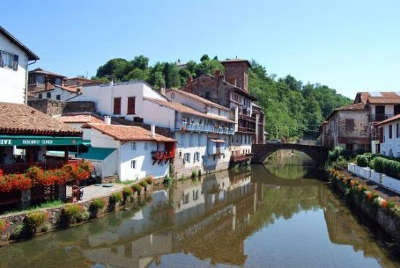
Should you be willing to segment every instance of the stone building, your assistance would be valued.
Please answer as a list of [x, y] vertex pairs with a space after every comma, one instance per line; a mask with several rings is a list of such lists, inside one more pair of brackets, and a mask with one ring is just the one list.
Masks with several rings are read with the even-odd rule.
[[220, 62], [224, 65], [225, 71], [224, 75], [218, 70], [214, 76], [208, 75], [202, 75], [195, 79], [189, 79], [187, 84], [183, 90], [200, 96], [213, 102], [217, 103], [230, 109], [234, 115], [235, 127], [235, 134], [232, 140], [231, 149], [232, 147], [232, 155], [231, 160], [233, 163], [251, 159], [251, 143], [265, 143], [264, 132], [264, 114], [260, 107], [255, 105], [256, 98], [250, 94], [248, 86], [248, 71], [251, 66], [248, 60], [234, 59]]
[[359, 92], [356, 96], [353, 104], [335, 109], [321, 126], [321, 139], [322, 145], [331, 148], [339, 146], [349, 150], [361, 150], [370, 151], [377, 154], [380, 150], [380, 141], [379, 132], [376, 127], [378, 123], [394, 116], [400, 113], [400, 93], [394, 92]]

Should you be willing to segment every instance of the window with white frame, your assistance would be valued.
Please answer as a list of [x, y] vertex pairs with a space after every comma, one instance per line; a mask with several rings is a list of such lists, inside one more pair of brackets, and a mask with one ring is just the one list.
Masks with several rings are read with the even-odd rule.
[[136, 169], [136, 160], [131, 160], [130, 166], [131, 164], [131, 169]]
[[194, 163], [197, 162], [201, 161], [200, 160], [200, 153], [199, 152], [195, 152], [194, 155]]
[[136, 142], [131, 142], [131, 148], [133, 151], [136, 150]]
[[199, 190], [193, 190], [193, 200], [195, 200], [193, 201], [198, 200], [199, 196]]
[[18, 70], [18, 55], [13, 54], [3, 51], [0, 50], [0, 67], [4, 68], [8, 68], [13, 70], [16, 71]]

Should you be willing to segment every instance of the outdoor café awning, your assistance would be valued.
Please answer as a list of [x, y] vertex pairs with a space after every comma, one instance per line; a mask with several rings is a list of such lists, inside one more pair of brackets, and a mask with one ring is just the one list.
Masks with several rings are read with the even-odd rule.
[[82, 138], [78, 136], [76, 137], [63, 136], [59, 137], [58, 136], [24, 135], [0, 135], [0, 146], [19, 146], [23, 147], [30, 146], [73, 146], [86, 145]]

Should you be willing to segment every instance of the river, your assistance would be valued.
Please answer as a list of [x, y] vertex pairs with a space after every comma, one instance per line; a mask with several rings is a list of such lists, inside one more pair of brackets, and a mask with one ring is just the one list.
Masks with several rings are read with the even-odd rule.
[[173, 267], [206, 267], [210, 266], [225, 267], [239, 266], [252, 267], [400, 267], [400, 262], [392, 258], [381, 239], [376, 239], [379, 233], [372, 232], [360, 222], [341, 201], [332, 192], [326, 183], [316, 178], [314, 171], [291, 161], [276, 161], [266, 166], [253, 166], [245, 170], [232, 170], [211, 175], [195, 181], [190, 180], [180, 181], [168, 189], [162, 189], [155, 192], [152, 198], [139, 208], [118, 212], [72, 229], [46, 234], [25, 242], [13, 244], [0, 249], [0, 267]]

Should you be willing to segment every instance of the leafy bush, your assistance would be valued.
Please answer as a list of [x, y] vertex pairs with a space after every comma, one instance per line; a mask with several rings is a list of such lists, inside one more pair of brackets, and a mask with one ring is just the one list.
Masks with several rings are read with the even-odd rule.
[[122, 199], [122, 193], [120, 192], [114, 192], [116, 193], [112, 193], [110, 197], [110, 203], [114, 203], [115, 204], [121, 201]]
[[93, 206], [97, 208], [98, 209], [103, 209], [105, 205], [105, 200], [101, 198], [96, 198], [98, 199], [94, 199], [91, 204], [91, 206]]
[[145, 180], [149, 185], [153, 184], [154, 180], [152, 176], [150, 176], [145, 179]]
[[133, 191], [138, 193], [139, 194], [140, 194], [142, 187], [140, 184], [134, 184], [133, 186], [132, 184], [132, 189]]
[[13, 232], [10, 236], [10, 239], [13, 240], [20, 239], [22, 237], [22, 233], [24, 226], [23, 224], [21, 224], [17, 225], [14, 229]]
[[332, 167], [339, 170], [343, 170], [347, 169], [347, 167], [348, 163], [344, 157], [340, 156], [334, 163], [333, 161]]
[[393, 177], [400, 178], [400, 163], [399, 161], [387, 159], [383, 157], [376, 157], [371, 161], [370, 166], [372, 168], [378, 172], [383, 173], [389, 176]]
[[85, 211], [83, 207], [81, 205], [77, 204], [67, 204], [62, 210], [60, 217], [60, 221], [59, 223], [61, 227], [68, 227], [70, 224], [81, 220], [82, 216], [81, 216], [84, 211]]
[[367, 156], [363, 155], [358, 155], [356, 158], [356, 162], [358, 166], [363, 167], [367, 167], [369, 164], [369, 160]]
[[148, 183], [144, 180], [140, 182], [140, 185], [145, 188], [147, 187]]
[[328, 157], [329, 161], [333, 162], [337, 160], [340, 156], [342, 156], [344, 150], [343, 148], [338, 146], [339, 147], [335, 147], [334, 150], [330, 151]]
[[133, 195], [133, 191], [132, 188], [128, 187], [124, 187], [123, 190], [122, 194], [123, 193], [124, 200], [125, 200], [129, 197]]
[[34, 227], [38, 227], [42, 225], [43, 225], [48, 218], [48, 213], [43, 211], [35, 211], [37, 212], [32, 212], [28, 214], [27, 214], [26, 218], [27, 218], [36, 226]]
[[0, 219], [0, 232], [4, 232], [8, 227], [8, 222], [4, 219]]
[[193, 177], [191, 178], [196, 178], [198, 175], [198, 171], [197, 170], [193, 170], [191, 176]]

